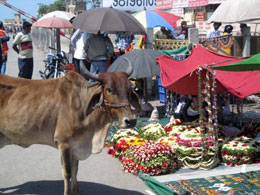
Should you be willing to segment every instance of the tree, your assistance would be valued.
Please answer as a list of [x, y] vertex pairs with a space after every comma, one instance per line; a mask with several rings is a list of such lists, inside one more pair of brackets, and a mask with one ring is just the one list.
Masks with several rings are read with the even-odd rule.
[[46, 14], [47, 12], [48, 14], [48, 6], [43, 4], [40, 4], [38, 11], [37, 16], [40, 17]]
[[49, 5], [48, 12], [57, 11], [55, 10], [64, 11], [66, 10], [66, 5], [64, 1], [62, 0], [56, 0], [54, 3]]
[[50, 12], [58, 10], [61, 11], [65, 11], [66, 9], [66, 5], [65, 1], [61, 0], [56, 0], [55, 2], [49, 5], [41, 4], [40, 5], [38, 11], [38, 17], [40, 17]]
[[101, 0], [87, 0], [86, 2], [88, 7], [91, 8], [96, 8], [101, 6]]

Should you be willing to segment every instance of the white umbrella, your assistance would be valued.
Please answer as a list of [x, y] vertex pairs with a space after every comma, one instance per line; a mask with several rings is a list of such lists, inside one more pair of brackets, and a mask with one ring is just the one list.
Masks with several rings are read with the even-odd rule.
[[254, 24], [260, 23], [260, 0], [228, 0], [221, 3], [221, 4], [214, 12], [207, 22], [209, 23], [213, 22], [232, 23], [256, 23]]
[[49, 13], [48, 13], [40, 18], [38, 21], [42, 20], [43, 19], [54, 17], [57, 17], [65, 19], [69, 21], [71, 18], [75, 17], [75, 15], [71, 13], [63, 11], [54, 11]]

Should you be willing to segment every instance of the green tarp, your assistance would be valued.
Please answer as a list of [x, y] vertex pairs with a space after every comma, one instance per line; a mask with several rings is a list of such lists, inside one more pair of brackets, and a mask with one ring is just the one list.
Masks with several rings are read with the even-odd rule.
[[189, 51], [188, 46], [184, 46], [177, 49], [171, 50], [159, 50], [162, 52], [166, 54], [171, 56], [172, 55], [176, 55], [187, 54]]
[[227, 71], [253, 71], [260, 70], [260, 54], [257, 54], [252, 57], [238, 62], [236, 63], [231, 64], [223, 66], [211, 66], [208, 68], [213, 69]]
[[139, 178], [143, 180], [146, 185], [150, 188], [158, 195], [174, 195], [177, 194], [173, 192], [169, 187], [153, 178], [149, 176], [144, 176], [142, 172], [139, 172]]

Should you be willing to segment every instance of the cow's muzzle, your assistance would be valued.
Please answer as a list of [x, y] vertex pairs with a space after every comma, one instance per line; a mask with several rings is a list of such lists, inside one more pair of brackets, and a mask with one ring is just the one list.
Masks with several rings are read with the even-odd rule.
[[136, 124], [137, 120], [135, 119], [131, 119], [127, 118], [123, 120], [123, 124], [124, 122], [123, 126], [126, 126], [126, 128], [133, 128]]

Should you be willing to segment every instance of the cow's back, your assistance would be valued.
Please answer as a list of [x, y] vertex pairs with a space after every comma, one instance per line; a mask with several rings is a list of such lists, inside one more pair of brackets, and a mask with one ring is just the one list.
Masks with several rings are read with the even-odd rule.
[[58, 106], [58, 92], [57, 87], [58, 83], [58, 79], [44, 80], [31, 80], [11, 77], [0, 74], [0, 132], [12, 140], [13, 143], [21, 145], [25, 147], [35, 143], [53, 145], [53, 136], [57, 119]]

